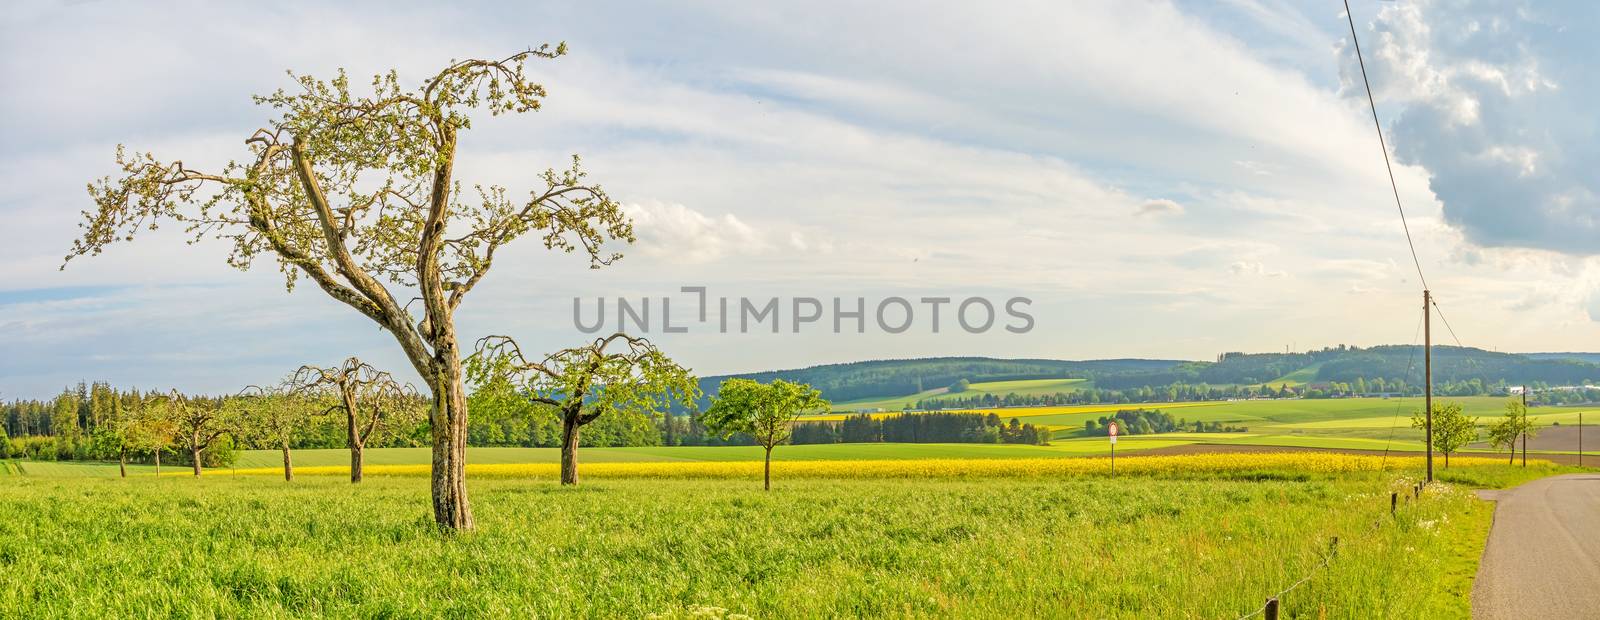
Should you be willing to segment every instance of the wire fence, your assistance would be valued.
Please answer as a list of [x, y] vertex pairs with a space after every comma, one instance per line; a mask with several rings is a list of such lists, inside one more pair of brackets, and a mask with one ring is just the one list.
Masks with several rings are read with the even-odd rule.
[[[1326, 548], [1318, 562], [1298, 579], [1265, 599], [1265, 604], [1238, 618], [1238, 620], [1246, 620], [1260, 616], [1270, 620], [1277, 620], [1281, 602], [1285, 596], [1304, 586], [1329, 567], [1336, 558], [1342, 545], [1346, 547], [1360, 546], [1383, 532], [1383, 520], [1381, 516], [1372, 520], [1372, 526], [1353, 539], [1343, 539], [1338, 536], [1331, 537]], [[1391, 491], [1388, 513], [1392, 522], [1400, 507], [1400, 491]], [[1411, 496], [1407, 501], [1414, 499], [1421, 500], [1422, 483], [1416, 483], [1410, 488]]]

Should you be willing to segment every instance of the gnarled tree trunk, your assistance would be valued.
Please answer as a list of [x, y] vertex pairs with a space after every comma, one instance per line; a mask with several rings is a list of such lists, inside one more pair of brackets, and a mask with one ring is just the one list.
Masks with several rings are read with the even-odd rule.
[[364, 474], [364, 447], [365, 437], [359, 427], [358, 414], [360, 412], [355, 391], [358, 387], [353, 383], [341, 383], [339, 387], [344, 409], [347, 417], [347, 444], [350, 451], [350, 480], [352, 484], [362, 482]]
[[125, 447], [119, 450], [119, 469], [121, 478], [126, 478], [127, 476], [126, 461], [127, 463], [126, 453], [127, 451]]
[[155, 474], [158, 478], [160, 475], [161, 463], [160, 450], [158, 449], [154, 451], [154, 458]]
[[581, 426], [575, 416], [563, 416], [563, 436], [561, 458], [561, 485], [577, 485], [579, 481], [577, 467], [578, 467], [577, 454]]
[[473, 520], [466, 489], [467, 408], [460, 364], [453, 347], [447, 347], [443, 356], [435, 358], [439, 373], [435, 376], [431, 416], [432, 444], [432, 495], [436, 524], [456, 530], [472, 530]]
[[350, 473], [352, 483], [358, 483], [362, 482], [364, 473], [363, 469], [364, 465], [364, 446], [359, 443], [353, 443], [351, 447], [351, 452], [350, 456], [351, 460]]
[[202, 449], [195, 448], [191, 450], [193, 470], [193, 475], [198, 478], [202, 473]]
[[293, 482], [293, 470], [290, 447], [287, 442], [281, 445], [282, 459], [285, 480], [288, 482]]
[[359, 483], [363, 480], [364, 452], [364, 440], [357, 426], [357, 409], [353, 397], [347, 395], [345, 408], [347, 413], [347, 437], [350, 453], [350, 479], [352, 483]]

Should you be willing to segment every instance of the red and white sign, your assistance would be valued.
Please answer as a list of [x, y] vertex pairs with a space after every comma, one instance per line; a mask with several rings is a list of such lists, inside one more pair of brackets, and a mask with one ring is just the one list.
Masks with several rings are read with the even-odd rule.
[[1111, 445], [1117, 443], [1118, 430], [1118, 426], [1116, 422], [1113, 421], [1108, 423], [1108, 431]]

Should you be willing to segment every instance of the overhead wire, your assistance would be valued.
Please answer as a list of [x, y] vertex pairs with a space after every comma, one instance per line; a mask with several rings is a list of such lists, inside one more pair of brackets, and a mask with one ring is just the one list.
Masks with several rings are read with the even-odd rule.
[[1345, 11], [1353, 42], [1357, 55], [1362, 78], [1383, 157], [1397, 209], [1399, 213], [1405, 235], [1415, 267], [1424, 290], [1429, 288], [1422, 269], [1401, 200], [1376, 108], [1375, 101], [1368, 77], [1348, 0], [1344, 0]]
[[[1397, 210], [1399, 214], [1411, 256], [1422, 287], [1426, 292], [1431, 290], [1426, 280], [1409, 226], [1400, 195], [1377, 111], [1373, 92], [1364, 62], [1364, 58], [1348, 0], [1342, 0], [1353, 45], [1355, 49], [1370, 110]], [[1464, 346], [1442, 311], [1437, 301], [1430, 294], [1429, 303], [1438, 314], [1458, 348]]]
[[[1398, 416], [1405, 404], [1405, 393], [1402, 389], [1397, 400], [1395, 411], [1391, 419], [1391, 428], [1387, 439], [1381, 464], [1385, 465], [1390, 452], [1393, 439], [1398, 420]], [[1421, 335], [1422, 323], [1422, 317], [1419, 317], [1412, 341], [1412, 345], [1408, 347], [1408, 362], [1406, 370], [1403, 376], [1407, 380], [1411, 380], [1411, 374], [1414, 369], [1415, 355], [1417, 349], [1415, 345]]]

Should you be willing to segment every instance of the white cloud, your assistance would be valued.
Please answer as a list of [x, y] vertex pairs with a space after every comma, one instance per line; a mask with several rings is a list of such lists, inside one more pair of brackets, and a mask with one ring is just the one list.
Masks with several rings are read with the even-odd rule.
[[[1389, 112], [1390, 133], [1397, 161], [1427, 168], [1430, 188], [1442, 203], [1444, 221], [1460, 229], [1470, 243], [1486, 246], [1548, 249], [1579, 255], [1600, 254], [1600, 175], [1600, 151], [1593, 147], [1600, 133], [1593, 121], [1592, 103], [1600, 94], [1600, 82], [1593, 67], [1600, 5], [1578, 4], [1563, 7], [1533, 3], [1510, 10], [1502, 3], [1417, 1], [1384, 5], [1375, 16], [1367, 64], [1379, 103], [1400, 103], [1402, 112]], [[1352, 46], [1341, 49], [1346, 97], [1366, 102]]]
[[1140, 204], [1135, 211], [1136, 217], [1164, 217], [1179, 216], [1184, 213], [1184, 207], [1175, 201], [1168, 199], [1151, 199]]
[[700, 263], [712, 261], [733, 255], [761, 253], [772, 247], [761, 234], [732, 214], [727, 214], [714, 218], [679, 204], [646, 203], [625, 205], [625, 211], [633, 220], [639, 248], [649, 256], [666, 259], [673, 262]]
[[1284, 271], [1267, 268], [1263, 263], [1254, 261], [1235, 261], [1228, 266], [1229, 272], [1237, 276], [1250, 276], [1270, 278], [1279, 278], [1288, 275]]

